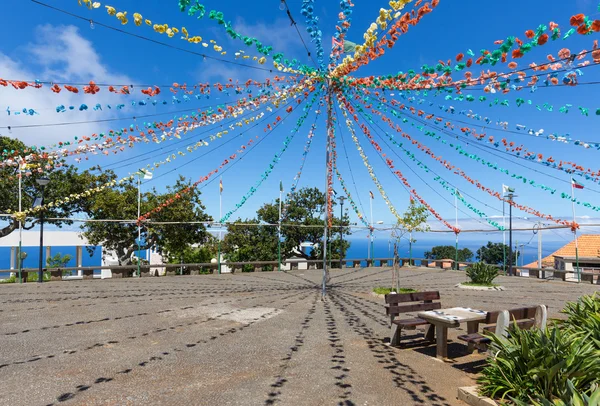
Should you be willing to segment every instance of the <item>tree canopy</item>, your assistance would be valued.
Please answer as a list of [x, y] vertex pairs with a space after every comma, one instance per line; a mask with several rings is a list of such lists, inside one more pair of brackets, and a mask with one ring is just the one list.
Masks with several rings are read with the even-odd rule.
[[[448, 259], [454, 260], [456, 257], [456, 246], [434, 246], [431, 251], [424, 252], [425, 258], [437, 260]], [[471, 260], [473, 256], [473, 252], [467, 248], [463, 248], [458, 250], [458, 261], [467, 262]]]
[[[505, 244], [501, 243], [493, 243], [490, 241], [488, 241], [487, 245], [483, 246], [477, 250], [477, 260], [490, 264], [502, 264], [504, 261], [504, 253], [506, 253], [506, 261], [508, 264], [509, 252], [509, 246]], [[513, 252], [513, 264], [516, 264], [517, 252]]]
[[[48, 177], [50, 181], [44, 191], [45, 202], [51, 202], [75, 193], [81, 193], [108, 181], [109, 176], [101, 172], [95, 167], [85, 171], [79, 172], [77, 168], [71, 165], [67, 165], [62, 162], [58, 166], [56, 162], [54, 167], [44, 168], [44, 176]], [[7, 210], [18, 211], [18, 197], [19, 193], [18, 166], [4, 166], [0, 171], [0, 212], [6, 213]], [[42, 176], [37, 170], [40, 164], [32, 163], [22, 175], [22, 209], [26, 210], [31, 208], [36, 197], [40, 195], [40, 190], [36, 180]], [[74, 213], [86, 212], [90, 202], [82, 198], [82, 200], [72, 200], [58, 207], [48, 207], [43, 214], [47, 219], [56, 218], [70, 218]], [[0, 151], [24, 150], [27, 146], [18, 140], [0, 136]], [[19, 223], [15, 218], [5, 219], [0, 230], [0, 238], [8, 235], [19, 228]], [[45, 220], [45, 222], [59, 227], [72, 224], [69, 220]], [[29, 219], [23, 225], [24, 229], [31, 229], [38, 223], [39, 219]]]
[[[325, 209], [326, 197], [318, 188], [303, 188], [293, 193], [284, 203], [282, 218], [282, 239], [281, 246], [282, 258], [288, 258], [292, 256], [299, 256], [308, 259], [314, 259], [320, 257], [324, 234], [324, 226], [323, 213]], [[258, 209], [256, 218], [243, 220], [239, 218], [236, 222], [250, 225], [229, 225], [224, 241], [223, 248], [227, 255], [228, 259], [235, 261], [258, 261], [277, 260], [278, 229], [273, 225], [279, 222], [279, 198], [272, 203], [266, 203]], [[332, 220], [333, 226], [328, 237], [328, 242], [331, 246], [332, 257], [339, 258], [341, 245], [340, 234], [340, 225], [344, 235], [350, 234], [348, 214], [344, 214], [343, 219], [334, 216]], [[306, 255], [299, 250], [299, 245], [304, 242], [309, 242], [316, 245], [310, 254]], [[348, 241], [344, 240], [343, 248], [345, 253], [350, 245]]]
[[[181, 198], [154, 215], [151, 222], [143, 223], [140, 247], [143, 250], [154, 247], [160, 252], [165, 252], [176, 258], [180, 257], [190, 245], [206, 243], [209, 238], [206, 227], [198, 222], [212, 221], [211, 217], [204, 212], [205, 208], [200, 199], [201, 193], [194, 187], [190, 193], [181, 194]], [[83, 225], [84, 235], [92, 245], [102, 244], [105, 249], [116, 252], [120, 264], [130, 264], [132, 255], [137, 251], [137, 233], [138, 228], [135, 222], [122, 223], [116, 222], [92, 222]], [[97, 220], [110, 219], [137, 219], [137, 204], [138, 194], [136, 181], [132, 180], [97, 195], [96, 199], [91, 199], [88, 209], [89, 216]], [[164, 193], [160, 193], [154, 188], [143, 193], [141, 197], [141, 212], [146, 212], [162, 204], [173, 194], [192, 185], [181, 175], [175, 184], [168, 187]], [[153, 224], [160, 222], [188, 222], [185, 224]], [[116, 178], [115, 173], [110, 173], [110, 178]]]

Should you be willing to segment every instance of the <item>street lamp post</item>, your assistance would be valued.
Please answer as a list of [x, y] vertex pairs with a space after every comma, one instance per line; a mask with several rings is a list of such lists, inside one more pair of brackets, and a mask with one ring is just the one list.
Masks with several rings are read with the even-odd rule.
[[343, 269], [344, 250], [343, 239], [343, 208], [344, 202], [346, 198], [345, 196], [341, 196], [337, 199], [339, 199], [341, 205], [340, 214], [340, 269]]
[[[39, 260], [38, 279], [38, 283], [43, 283], [43, 250], [44, 246], [43, 241], [44, 212], [42, 208], [40, 211], [40, 237]], [[36, 181], [40, 187], [41, 197], [39, 203], [42, 207], [44, 200], [44, 193], [45, 187], [49, 182], [49, 178], [43, 177], [36, 180]]]
[[509, 276], [513, 276], [513, 265], [512, 261], [513, 257], [512, 236], [512, 208], [513, 198], [516, 196], [512, 193], [508, 193], [509, 203]]

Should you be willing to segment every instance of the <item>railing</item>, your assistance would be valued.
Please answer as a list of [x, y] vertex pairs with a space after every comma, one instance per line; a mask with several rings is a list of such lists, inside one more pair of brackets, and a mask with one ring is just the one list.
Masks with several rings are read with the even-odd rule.
[[[153, 264], [140, 266], [141, 277], [158, 276], [157, 269], [164, 269], [167, 276], [172, 276], [184, 274], [197, 275], [208, 273], [218, 273], [219, 263], [183, 263], [181, 264]], [[63, 272], [82, 271], [82, 279], [94, 279], [94, 271], [110, 270], [113, 278], [121, 278], [130, 277], [137, 273], [138, 265], [129, 265], [121, 266], [112, 265], [108, 266], [49, 268], [42, 270], [50, 273], [50, 281], [64, 281]], [[346, 268], [381, 267], [392, 266], [394, 258], [375, 258], [373, 259], [334, 259], [328, 260], [328, 266], [334, 269], [340, 269], [342, 264]], [[279, 261], [255, 261], [253, 262], [222, 262], [220, 266], [226, 266], [231, 273], [273, 271], [279, 271]], [[567, 274], [577, 274], [572, 271], [566, 271], [544, 268], [530, 268], [514, 266], [515, 276], [522, 276], [524, 271], [528, 271], [528, 277], [545, 279], [551, 274], [554, 279], [567, 280]], [[408, 266], [418, 266], [430, 268], [455, 269], [455, 260], [436, 260], [421, 258], [398, 258], [398, 263], [401, 267]], [[301, 265], [308, 270], [317, 270], [323, 268], [323, 260], [289, 260], [282, 261], [281, 265], [287, 267], [291, 270], [299, 270]], [[596, 272], [584, 272], [579, 275], [581, 282], [594, 283], [594, 277], [600, 286], [600, 275]], [[28, 273], [37, 273], [39, 268], [27, 268], [22, 270], [24, 281]], [[473, 262], [459, 261], [459, 270], [473, 264]], [[0, 273], [16, 273], [18, 270], [0, 270]]]

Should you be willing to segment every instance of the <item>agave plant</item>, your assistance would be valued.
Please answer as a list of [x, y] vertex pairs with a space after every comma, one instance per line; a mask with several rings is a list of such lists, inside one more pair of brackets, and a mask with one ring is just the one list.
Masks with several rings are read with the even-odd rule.
[[491, 348], [495, 356], [489, 358], [487, 366], [478, 380], [482, 394], [495, 398], [530, 404], [532, 399], [568, 399], [569, 383], [570, 380], [573, 390], [587, 395], [600, 378], [600, 351], [588, 335], [574, 335], [554, 325], [553, 327], [542, 331], [537, 329], [528, 330], [512, 329], [510, 337], [500, 337], [492, 335], [493, 343]]
[[531, 399], [527, 402], [518, 401], [513, 399], [515, 405], [520, 406], [530, 406], [528, 405], [537, 406], [600, 406], [600, 388], [596, 385], [593, 386], [590, 395], [585, 394], [578, 391], [569, 379], [567, 382], [567, 394], [566, 398], [549, 400], [544, 398], [540, 399]]
[[486, 264], [481, 262], [470, 265], [466, 270], [466, 275], [471, 279], [471, 283], [485, 285], [492, 285], [493, 280], [498, 276], [498, 268], [492, 265]]
[[561, 322], [562, 326], [574, 335], [581, 336], [589, 335], [591, 340], [595, 342], [597, 349], [600, 349], [600, 296], [595, 292], [592, 296], [582, 296], [577, 302], [568, 302], [562, 312], [568, 316], [567, 320]]

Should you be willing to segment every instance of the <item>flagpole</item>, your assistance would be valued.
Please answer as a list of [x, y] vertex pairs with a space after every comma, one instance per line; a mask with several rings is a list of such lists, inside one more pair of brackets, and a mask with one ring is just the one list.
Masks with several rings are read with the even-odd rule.
[[[505, 208], [505, 203], [504, 199], [502, 200], [503, 226], [503, 269], [505, 273], [506, 271], [506, 229]], [[503, 198], [504, 198], [504, 192], [503, 194]]]
[[573, 223], [573, 231], [575, 243], [576, 268], [576, 272], [578, 280], [578, 282], [580, 282], [581, 272], [579, 266], [578, 250], [577, 229], [575, 225], [576, 224], [575, 207], [575, 194], [574, 196], [575, 190], [573, 177], [571, 177], [571, 184], [572, 192], [571, 199], [572, 203]]
[[370, 192], [371, 196], [370, 201], [370, 215], [371, 219], [370, 236], [370, 248], [368, 257], [372, 260], [374, 255], [373, 250], [374, 250], [373, 243], [373, 206], [372, 208], [373, 197], [372, 192]]
[[140, 264], [141, 266], [141, 257], [140, 259], [141, 253], [141, 225], [139, 221], [139, 219], [141, 215], [141, 176], [142, 175], [138, 174], [138, 228], [138, 237], [137, 244], [138, 248], [137, 267], [137, 276], [140, 277], [141, 273]]
[[278, 270], [281, 271], [281, 227], [282, 207], [282, 198], [283, 186], [281, 180], [280, 182], [279, 204], [278, 230]]
[[[22, 283], [22, 226], [22, 222], [23, 221], [19, 220], [19, 245], [17, 262], [18, 264], [19, 283]], [[18, 199], [19, 211], [21, 214], [22, 208], [22, 176], [21, 165], [19, 165], [19, 192]]]
[[222, 218], [222, 176], [220, 177], [219, 188], [219, 224], [218, 245], [218, 274], [221, 274], [221, 240], [222, 234], [221, 236], [222, 228], [221, 220]]
[[[458, 233], [455, 229], [455, 258], [456, 270], [459, 270], [458, 255]], [[457, 199], [457, 195], [458, 191], [456, 188], [455, 193], [454, 199], [455, 207], [455, 228], [458, 229], [458, 216]]]

